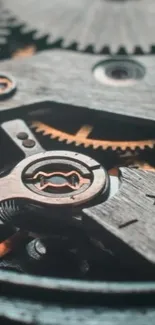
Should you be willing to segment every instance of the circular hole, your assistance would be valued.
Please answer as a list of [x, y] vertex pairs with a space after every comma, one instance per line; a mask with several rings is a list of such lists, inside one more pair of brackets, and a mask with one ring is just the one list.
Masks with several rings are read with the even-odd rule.
[[145, 73], [145, 68], [139, 63], [135, 61], [127, 59], [110, 59], [112, 60], [107, 60], [103, 61], [98, 64], [93, 68], [93, 72], [96, 79], [98, 81], [101, 83], [113, 86], [129, 86], [134, 84], [139, 81], [144, 77]]
[[7, 83], [5, 82], [0, 82], [0, 89], [3, 90], [7, 87]]
[[14, 93], [16, 89], [16, 85], [14, 80], [11, 80], [13, 79], [7, 76], [3, 75], [0, 74], [0, 100], [2, 100], [10, 96]]
[[120, 80], [123, 80], [128, 78], [128, 71], [120, 67], [118, 67], [114, 68], [109, 74], [109, 71], [107, 71], [107, 75], [111, 75], [109, 76], [112, 77], [112, 78], [118, 80], [116, 79]]

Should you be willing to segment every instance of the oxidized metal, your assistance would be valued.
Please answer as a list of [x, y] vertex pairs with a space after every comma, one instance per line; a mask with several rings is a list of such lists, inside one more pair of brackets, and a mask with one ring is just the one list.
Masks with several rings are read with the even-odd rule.
[[[108, 175], [102, 166], [94, 160], [84, 155], [77, 153], [66, 151], [49, 151], [49, 152], [37, 154], [24, 159], [13, 169], [9, 175], [1, 179], [1, 184], [4, 189], [1, 199], [3, 200], [16, 198], [29, 200], [31, 202], [35, 202], [40, 205], [69, 206], [76, 206], [83, 205], [93, 200], [100, 194], [107, 191]], [[58, 190], [57, 192], [53, 191], [47, 192], [35, 186], [32, 180], [28, 181], [31, 178], [36, 175], [36, 172], [43, 172], [47, 169], [49, 173], [53, 172], [58, 175], [61, 170], [65, 172], [75, 170], [76, 174], [80, 175], [78, 188], [68, 188], [67, 192]], [[6, 184], [10, 184], [9, 188]]]
[[16, 90], [16, 84], [14, 80], [10, 77], [0, 74], [0, 100], [10, 96], [13, 95], [13, 94]]
[[[73, 190], [79, 189], [83, 184], [86, 184], [90, 182], [89, 179], [86, 179], [81, 176], [78, 172], [73, 170], [73, 171], [68, 172], [68, 173], [57, 171], [50, 173], [46, 173], [41, 171], [34, 175], [31, 180], [36, 180], [36, 182], [39, 177], [40, 181], [40, 184], [39, 189], [41, 190], [45, 190], [49, 188], [55, 188], [60, 189], [68, 187]], [[54, 181], [56, 177], [56, 181], [54, 183]]]

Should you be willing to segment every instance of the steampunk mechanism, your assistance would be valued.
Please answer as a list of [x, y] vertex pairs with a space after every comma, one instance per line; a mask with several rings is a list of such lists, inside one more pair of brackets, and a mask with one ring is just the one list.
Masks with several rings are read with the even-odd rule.
[[[22, 149], [26, 156], [23, 160], [6, 175], [1, 177], [1, 184], [4, 190], [1, 198], [0, 215], [3, 229], [7, 229], [12, 228], [13, 233], [11, 237], [3, 241], [0, 245], [0, 254], [2, 258], [16, 248], [20, 240], [21, 243], [27, 242], [27, 248], [24, 262], [19, 253], [16, 262], [11, 259], [10, 263], [6, 258], [6, 262], [2, 260], [1, 266], [2, 268], [40, 272], [46, 272], [50, 257], [49, 253], [53, 244], [54, 236], [52, 228], [56, 227], [58, 232], [60, 222], [62, 225], [63, 237], [67, 235], [66, 240], [71, 241], [68, 230], [72, 227], [72, 231], [79, 232], [74, 225], [77, 214], [80, 214], [82, 209], [104, 201], [113, 196], [119, 189], [119, 180], [114, 176], [109, 176], [105, 169], [99, 163], [93, 159], [81, 154], [68, 151], [49, 151], [45, 152], [26, 125], [22, 120], [13, 120], [2, 124], [2, 128], [20, 149]], [[89, 262], [78, 255], [80, 259], [79, 272], [86, 273], [89, 269]], [[46, 267], [42, 268], [40, 264], [45, 254]], [[59, 274], [59, 268], [56, 261], [53, 265], [54, 271], [57, 265], [57, 271]], [[40, 239], [32, 239], [36, 237], [34, 231], [40, 235]], [[63, 240], [64, 239], [59, 236], [56, 242]], [[82, 226], [77, 218], [78, 228]], [[16, 227], [21, 229], [16, 232]], [[9, 192], [7, 185], [9, 182]], [[68, 224], [69, 229], [65, 229]], [[27, 217], [31, 214], [31, 218]], [[89, 240], [85, 237], [85, 241]]]
[[[108, 306], [112, 305], [121, 307], [125, 305], [140, 306], [154, 305], [155, 289], [155, 231], [154, 214], [155, 192], [155, 112], [154, 107], [155, 99], [154, 20], [155, 2], [151, 0], [95, 0], [46, 0], [38, 4], [38, 0], [0, 0], [0, 48], [0, 59], [4, 59], [0, 64], [0, 266], [0, 279], [1, 289], [0, 320], [7, 319], [28, 324], [54, 324], [56, 318], [49, 307], [52, 301], [64, 303], [70, 305], [85, 304], [89, 307], [94, 304]], [[34, 308], [35, 300], [40, 301], [44, 299], [43, 314], [40, 307]], [[28, 312], [23, 312], [31, 299], [30, 318], [26, 316]], [[59, 318], [57, 323], [64, 324], [68, 318], [63, 310], [62, 323]], [[115, 316], [111, 325], [122, 324]], [[78, 317], [76, 321], [85, 324], [88, 322]], [[19, 303], [20, 315], [14, 309]], [[4, 308], [6, 303], [9, 296], [9, 308]], [[37, 323], [38, 310], [42, 318]], [[151, 321], [146, 315], [145, 324]], [[46, 302], [49, 303], [46, 317]], [[95, 319], [97, 325], [98, 310]], [[123, 316], [123, 323], [128, 321]], [[79, 315], [83, 315], [83, 308]]]

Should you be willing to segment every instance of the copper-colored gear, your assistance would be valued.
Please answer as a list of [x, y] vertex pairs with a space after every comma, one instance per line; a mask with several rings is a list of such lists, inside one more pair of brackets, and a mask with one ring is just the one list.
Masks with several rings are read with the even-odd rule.
[[77, 146], [82, 145], [86, 148], [91, 147], [93, 147], [93, 149], [99, 149], [106, 150], [110, 148], [113, 150], [121, 149], [120, 150], [124, 151], [128, 150], [128, 149], [133, 151], [137, 149], [141, 149], [142, 150], [148, 148], [153, 148], [155, 145], [155, 139], [146, 140], [126, 141], [115, 141], [101, 140], [89, 138], [88, 137], [91, 132], [93, 128], [93, 127], [89, 125], [85, 125], [81, 127], [79, 131], [75, 134], [73, 135], [59, 130], [45, 124], [38, 121], [32, 123], [32, 127], [36, 129], [36, 132], [41, 132], [45, 135], [49, 135], [52, 139], [58, 139], [58, 141], [66, 141], [67, 144], [71, 144], [73, 143]]
[[14, 58], [15, 59], [20, 57], [21, 58], [25, 57], [29, 57], [35, 54], [36, 50], [36, 49], [35, 45], [29, 45], [31, 46], [27, 46], [23, 48], [19, 49], [12, 54], [12, 58]]

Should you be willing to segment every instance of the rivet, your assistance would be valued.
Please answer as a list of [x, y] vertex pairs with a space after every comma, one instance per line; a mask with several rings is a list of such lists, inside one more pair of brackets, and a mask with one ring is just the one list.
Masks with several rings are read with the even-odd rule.
[[17, 134], [17, 138], [21, 140], [26, 140], [28, 138], [28, 134], [25, 132], [20, 132]]
[[23, 139], [22, 145], [27, 148], [33, 148], [35, 145], [35, 141], [31, 139], [25, 139], [24, 141]]

